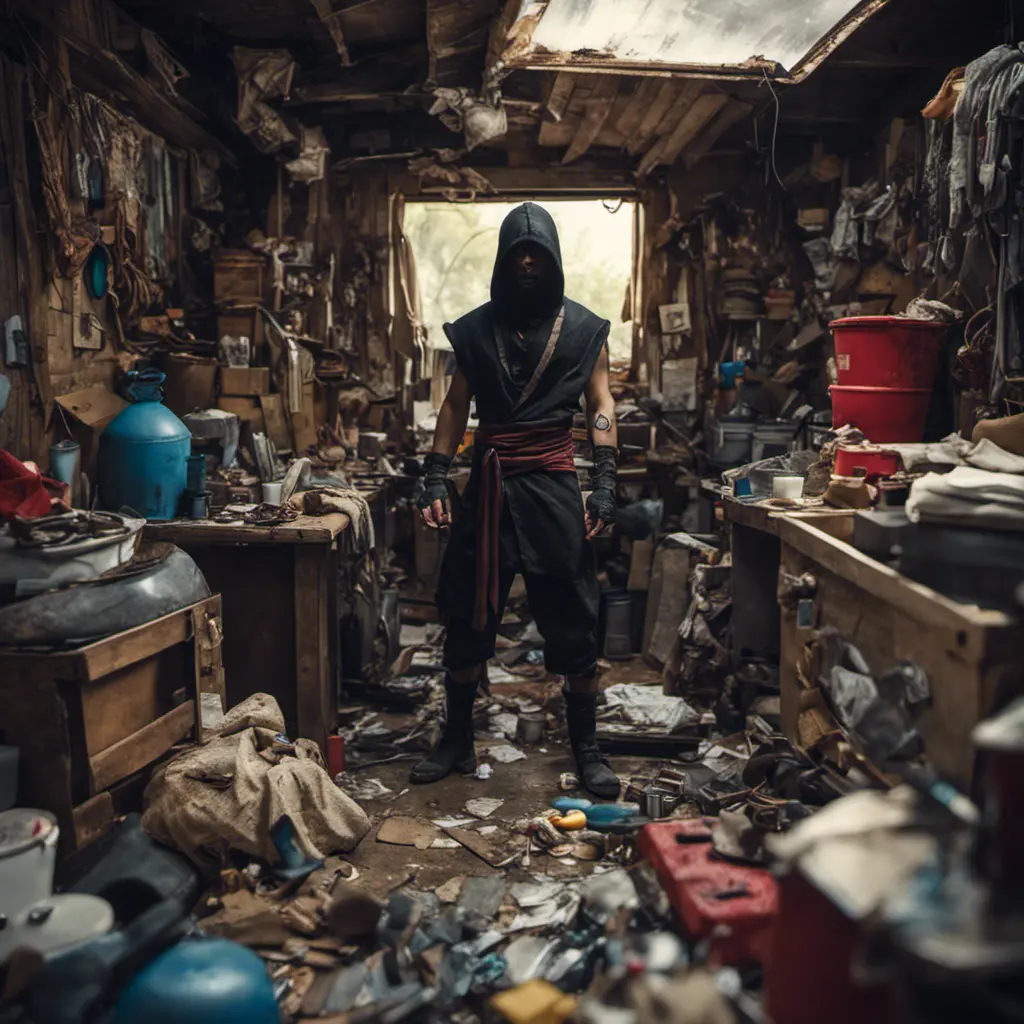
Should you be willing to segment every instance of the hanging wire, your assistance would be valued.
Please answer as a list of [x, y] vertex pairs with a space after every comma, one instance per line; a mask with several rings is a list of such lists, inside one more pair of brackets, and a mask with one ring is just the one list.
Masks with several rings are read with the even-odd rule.
[[[611, 214], [617, 214], [623, 205], [624, 199], [620, 197], [616, 200], [601, 199], [601, 203], [604, 209]], [[612, 203], [615, 205], [608, 205]]]
[[778, 95], [773, 87], [764, 67], [761, 68], [764, 81], [772, 95], [775, 105], [775, 116], [771, 142], [771, 168], [779, 185], [784, 191], [788, 191], [778, 173], [776, 163], [776, 149], [777, 137], [780, 115], [780, 105]]

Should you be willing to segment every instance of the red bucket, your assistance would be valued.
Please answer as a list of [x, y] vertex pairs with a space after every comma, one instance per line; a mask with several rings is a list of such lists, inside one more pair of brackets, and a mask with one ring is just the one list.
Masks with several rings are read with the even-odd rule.
[[833, 385], [831, 389], [834, 429], [849, 424], [860, 429], [869, 440], [877, 444], [892, 443], [913, 443], [922, 441], [932, 393], [931, 389], [905, 389]]
[[866, 387], [912, 389], [931, 389], [934, 385], [943, 338], [948, 328], [948, 324], [888, 316], [842, 318], [829, 323], [833, 334], [839, 385], [846, 387]]
[[857, 475], [857, 469], [863, 469], [868, 481], [893, 476], [902, 469], [902, 461], [898, 453], [877, 447], [845, 447], [841, 444], [835, 452], [835, 475], [851, 477]]

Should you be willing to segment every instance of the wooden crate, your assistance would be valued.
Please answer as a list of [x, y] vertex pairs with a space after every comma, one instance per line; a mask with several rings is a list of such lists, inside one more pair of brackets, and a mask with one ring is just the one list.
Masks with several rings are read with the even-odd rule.
[[974, 755], [970, 737], [973, 726], [1009, 698], [1024, 691], [1024, 669], [1019, 654], [1017, 630], [1012, 619], [1002, 613], [955, 602], [859, 552], [849, 544], [804, 522], [788, 516], [779, 518], [775, 526], [782, 543], [781, 572], [796, 577], [809, 572], [817, 582], [812, 628], [798, 625], [796, 607], [782, 606], [780, 676], [783, 732], [795, 744], [802, 691], [796, 668], [806, 644], [812, 640], [815, 628], [832, 626], [860, 649], [874, 673], [883, 672], [901, 659], [915, 662], [928, 674], [933, 702], [919, 723], [929, 760], [942, 775], [967, 788], [973, 779]]
[[55, 813], [61, 830], [60, 847], [63, 853], [74, 851], [103, 832], [116, 813], [113, 789], [166, 754], [174, 745], [201, 731], [199, 711], [203, 693], [216, 694], [224, 704], [224, 677], [221, 661], [221, 601], [217, 595], [161, 618], [69, 652], [41, 654], [0, 649], [0, 693], [5, 741], [20, 750], [19, 803], [41, 808]]

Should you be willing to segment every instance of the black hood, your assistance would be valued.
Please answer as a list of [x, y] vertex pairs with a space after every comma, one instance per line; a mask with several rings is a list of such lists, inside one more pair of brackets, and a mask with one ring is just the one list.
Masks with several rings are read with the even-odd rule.
[[[491, 300], [500, 318], [516, 323], [543, 321], [553, 314], [564, 298], [564, 277], [557, 229], [551, 215], [537, 204], [528, 202], [513, 209], [502, 222], [499, 234], [498, 249], [491, 281]], [[553, 259], [555, 270], [554, 279], [545, 282], [545, 287], [527, 303], [516, 286], [510, 271], [508, 256], [517, 245], [530, 240], [545, 249]]]

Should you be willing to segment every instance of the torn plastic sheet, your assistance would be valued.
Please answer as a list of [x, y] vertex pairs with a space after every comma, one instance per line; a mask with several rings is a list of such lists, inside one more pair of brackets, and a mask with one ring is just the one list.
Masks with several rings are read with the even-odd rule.
[[670, 733], [699, 722], [700, 714], [680, 697], [665, 695], [660, 688], [638, 684], [616, 684], [604, 691], [606, 704], [602, 714], [603, 722], [609, 719], [640, 729], [651, 729]]
[[301, 125], [299, 130], [300, 144], [300, 152], [298, 157], [286, 163], [285, 167], [294, 182], [309, 184], [323, 179], [325, 175], [327, 158], [331, 150], [321, 127], [317, 126], [310, 128]]
[[500, 100], [492, 104], [475, 96], [465, 87], [452, 88], [440, 87], [434, 91], [435, 100], [429, 112], [438, 117], [450, 130], [463, 132], [467, 150], [471, 150], [482, 143], [505, 135], [508, 127], [507, 114]]
[[266, 99], [287, 96], [290, 90], [296, 62], [287, 50], [259, 50], [236, 46], [231, 53], [238, 80], [238, 109], [235, 121], [261, 152], [272, 153], [296, 139], [279, 114], [266, 104]]

